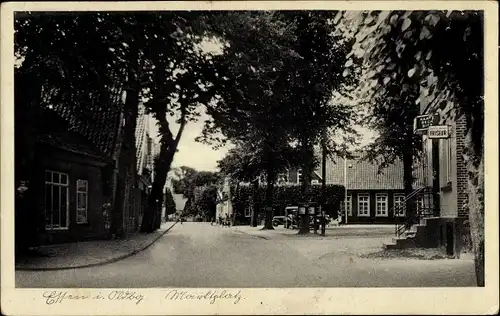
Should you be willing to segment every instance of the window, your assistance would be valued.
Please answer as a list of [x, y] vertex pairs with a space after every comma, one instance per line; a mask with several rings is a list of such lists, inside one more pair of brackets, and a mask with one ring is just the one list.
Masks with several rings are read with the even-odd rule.
[[297, 183], [301, 183], [302, 181], [302, 169], [298, 169], [297, 172]]
[[88, 181], [86, 180], [82, 180], [78, 179], [77, 182], [76, 196], [77, 200], [77, 212], [76, 221], [78, 224], [87, 223], [88, 221], [87, 215], [88, 209]]
[[405, 215], [405, 210], [406, 206], [405, 201], [405, 195], [403, 194], [395, 194], [394, 197], [394, 216], [397, 217], [404, 217]]
[[347, 198], [345, 202], [346, 205], [342, 207], [344, 208], [345, 207], [347, 208], [347, 212], [348, 216], [352, 216], [352, 197], [351, 195], [347, 195]]
[[442, 172], [442, 186], [445, 186], [452, 181], [452, 158], [453, 160], [452, 151], [452, 140], [453, 139], [450, 138], [446, 139], [442, 139], [441, 141], [442, 147], [441, 149], [442, 153], [442, 157], [441, 161], [442, 169], [441, 174]]
[[67, 229], [69, 222], [68, 214], [69, 210], [68, 178], [67, 174], [51, 171], [45, 171], [45, 222], [47, 230], [63, 229]]
[[387, 217], [388, 215], [388, 195], [386, 194], [376, 194], [376, 216], [380, 216]]
[[370, 216], [370, 199], [368, 194], [359, 194], [358, 197], [358, 216]]

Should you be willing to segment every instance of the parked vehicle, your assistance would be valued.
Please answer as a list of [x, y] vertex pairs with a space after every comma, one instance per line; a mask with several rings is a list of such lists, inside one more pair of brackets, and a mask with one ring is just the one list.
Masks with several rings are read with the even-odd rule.
[[298, 226], [298, 207], [296, 206], [289, 206], [285, 208], [285, 219], [286, 219], [284, 224], [285, 228], [292, 229], [297, 228]]
[[276, 227], [280, 225], [285, 225], [286, 219], [286, 217], [284, 216], [274, 216], [272, 222], [273, 226]]

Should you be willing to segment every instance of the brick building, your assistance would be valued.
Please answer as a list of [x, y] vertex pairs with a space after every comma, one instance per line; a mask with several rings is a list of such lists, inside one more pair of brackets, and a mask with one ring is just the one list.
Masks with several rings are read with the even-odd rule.
[[[449, 92], [443, 91], [434, 101], [421, 96], [420, 112], [422, 116], [417, 118], [416, 125], [421, 124], [417, 121], [424, 119], [427, 123], [416, 127], [416, 132], [422, 135], [423, 147], [423, 159], [421, 163], [422, 171], [420, 181], [433, 192], [429, 196], [429, 207], [433, 211], [425, 214], [417, 214], [418, 218], [417, 224], [408, 224], [406, 230], [393, 239], [392, 243], [387, 244], [385, 248], [426, 247], [441, 247], [446, 248], [446, 252], [451, 255], [459, 252], [464, 242], [463, 237], [468, 236], [468, 211], [466, 206], [467, 200], [467, 176], [466, 165], [462, 154], [464, 150], [466, 120], [463, 115], [459, 116], [455, 104], [450, 101]], [[432, 131], [437, 127], [446, 131], [440, 138], [431, 137]], [[434, 126], [430, 135], [429, 126]]]
[[[114, 105], [102, 106], [98, 102], [71, 106], [60, 104], [50, 104], [43, 102], [39, 110], [41, 114], [39, 121], [31, 127], [37, 136], [34, 148], [34, 170], [30, 180], [31, 202], [28, 210], [16, 211], [16, 231], [23, 232], [23, 219], [20, 214], [39, 218], [44, 227], [40, 229], [37, 237], [38, 243], [56, 243], [110, 238], [113, 228], [123, 237], [138, 231], [140, 226], [144, 196], [140, 197], [152, 180], [152, 150], [151, 138], [146, 134], [139, 137], [137, 147], [145, 148], [137, 151], [137, 166], [131, 165], [126, 170], [140, 170], [137, 178], [130, 176], [129, 172], [121, 178], [131, 190], [125, 190], [120, 198], [120, 203], [116, 203], [116, 194], [119, 190], [118, 163], [125, 150], [122, 145], [123, 129], [123, 109], [120, 102], [121, 95], [117, 93]], [[27, 202], [16, 203], [16, 209]], [[146, 182], [146, 187], [140, 186]], [[139, 182], [133, 183], [134, 178]]]

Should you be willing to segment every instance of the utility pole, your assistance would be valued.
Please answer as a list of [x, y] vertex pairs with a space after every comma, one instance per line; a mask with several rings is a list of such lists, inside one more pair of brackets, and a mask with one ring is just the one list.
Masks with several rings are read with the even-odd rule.
[[347, 188], [347, 158], [344, 158], [344, 185], [345, 189], [344, 206], [345, 220], [345, 224], [349, 223], [348, 222], [347, 203], [347, 193], [348, 195]]
[[325, 237], [326, 231], [326, 220], [325, 216], [326, 210], [325, 206], [326, 202], [326, 131], [323, 135], [322, 142], [322, 183], [321, 204], [321, 219], [322, 223], [321, 230], [321, 235]]

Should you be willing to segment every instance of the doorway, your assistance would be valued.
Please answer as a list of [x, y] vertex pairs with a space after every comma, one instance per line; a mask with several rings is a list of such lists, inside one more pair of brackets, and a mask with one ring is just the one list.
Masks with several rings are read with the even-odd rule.
[[451, 256], [454, 255], [454, 230], [453, 223], [446, 223], [446, 253]]

